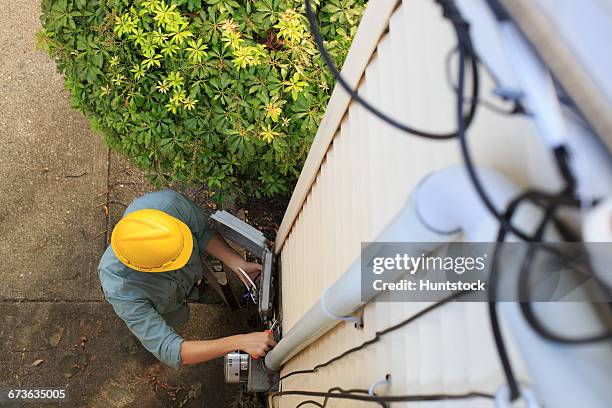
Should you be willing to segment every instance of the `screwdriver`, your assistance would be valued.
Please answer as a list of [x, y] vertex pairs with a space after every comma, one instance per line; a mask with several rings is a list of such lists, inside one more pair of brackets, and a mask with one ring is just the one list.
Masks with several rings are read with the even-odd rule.
[[[276, 326], [278, 322], [278, 320], [274, 319], [272, 323], [272, 324], [269, 329], [264, 330], [264, 332], [269, 334], [273, 334], [273, 331]], [[254, 359], [258, 359], [260, 357], [256, 356], [250, 356]]]

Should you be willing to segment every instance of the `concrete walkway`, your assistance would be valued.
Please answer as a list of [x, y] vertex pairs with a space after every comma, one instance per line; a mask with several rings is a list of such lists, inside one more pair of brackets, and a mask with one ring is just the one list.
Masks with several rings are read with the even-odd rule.
[[[122, 159], [109, 153], [102, 143], [100, 135], [92, 134], [87, 119], [70, 107], [61, 76], [48, 56], [35, 48], [35, 33], [39, 27], [40, 3], [35, 0], [0, 0], [0, 169], [0, 335], [0, 387], [67, 387], [71, 401], [61, 405], [73, 407], [227, 407], [238, 389], [224, 385], [221, 361], [175, 370], [164, 367], [142, 349], [102, 298], [96, 271], [98, 261], [106, 245], [107, 235], [123, 210], [123, 206], [143, 192], [152, 189], [141, 174]], [[192, 320], [183, 333], [188, 338], [207, 339], [246, 331], [239, 316], [232, 315], [222, 306], [192, 306]]]

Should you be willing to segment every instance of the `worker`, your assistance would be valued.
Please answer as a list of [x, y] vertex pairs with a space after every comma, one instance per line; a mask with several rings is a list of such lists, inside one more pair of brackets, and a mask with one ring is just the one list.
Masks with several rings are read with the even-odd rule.
[[174, 368], [202, 362], [223, 356], [231, 351], [240, 350], [257, 357], [264, 356], [275, 343], [271, 334], [263, 332], [236, 335], [213, 340], [185, 340], [173, 329], [186, 323], [189, 317], [189, 310], [186, 300], [199, 298], [198, 283], [202, 278], [201, 252], [205, 252], [219, 259], [235, 273], [241, 268], [254, 279], [261, 271], [261, 265], [246, 261], [228, 245], [222, 237], [209, 228], [206, 218], [199, 207], [183, 195], [172, 190], [164, 190], [144, 195], [130, 204], [112, 232], [110, 245], [102, 256], [98, 269], [98, 273], [106, 300], [111, 304], [115, 312], [125, 323], [146, 349], [164, 363]]

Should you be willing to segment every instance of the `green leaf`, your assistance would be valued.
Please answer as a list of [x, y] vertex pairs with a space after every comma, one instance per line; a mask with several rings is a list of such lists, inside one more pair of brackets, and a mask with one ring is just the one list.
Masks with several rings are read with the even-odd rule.
[[[85, 113], [95, 129], [102, 131], [106, 142], [111, 148], [125, 154], [160, 186], [176, 180], [208, 186], [219, 200], [229, 195], [257, 195], [264, 197], [287, 193], [295, 183], [334, 86], [332, 77], [324, 68], [308, 30], [301, 1], [293, 0], [105, 0], [45, 0], [41, 3], [43, 28], [37, 36], [41, 48], [48, 52], [64, 75], [71, 105]], [[317, 0], [319, 23], [333, 58], [340, 66], [347, 53], [366, 0]]]

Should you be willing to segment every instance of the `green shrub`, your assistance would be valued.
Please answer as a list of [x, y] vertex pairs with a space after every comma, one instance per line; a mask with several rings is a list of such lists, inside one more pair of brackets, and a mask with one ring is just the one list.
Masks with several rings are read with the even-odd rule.
[[[73, 106], [86, 114], [95, 129], [103, 131], [108, 146], [125, 154], [139, 167], [147, 171], [158, 185], [177, 180], [192, 183], [204, 183], [221, 198], [226, 194], [270, 196], [289, 192], [296, 180], [330, 95], [333, 81], [323, 66], [308, 30], [302, 0], [42, 0], [42, 29], [38, 34], [39, 45], [51, 55], [64, 75]], [[339, 65], [345, 57], [366, 0], [323, 0], [318, 13], [327, 44]]]

